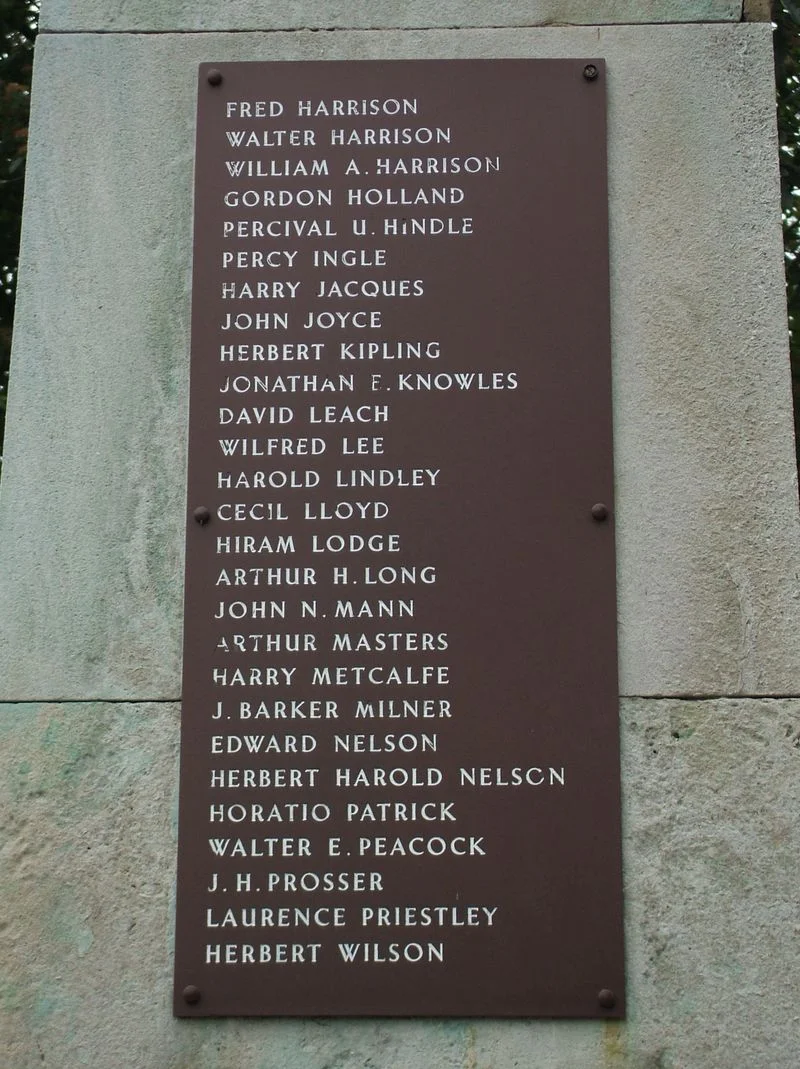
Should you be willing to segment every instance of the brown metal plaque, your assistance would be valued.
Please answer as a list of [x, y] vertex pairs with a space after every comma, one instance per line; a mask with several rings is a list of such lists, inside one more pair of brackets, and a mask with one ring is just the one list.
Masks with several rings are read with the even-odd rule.
[[604, 69], [600, 59], [553, 60], [231, 63], [199, 69], [175, 1009], [179, 1016], [308, 1015], [620, 1017], [624, 1013]]

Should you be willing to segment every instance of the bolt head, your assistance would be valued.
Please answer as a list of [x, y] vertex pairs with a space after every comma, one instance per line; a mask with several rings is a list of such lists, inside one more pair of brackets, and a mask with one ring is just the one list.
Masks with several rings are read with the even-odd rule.
[[603, 522], [609, 517], [609, 509], [604, 503], [595, 503], [591, 509], [591, 514], [594, 520], [598, 522]]
[[616, 1004], [616, 998], [613, 992], [609, 989], [601, 989], [598, 993], [597, 999], [600, 1006], [605, 1009], [612, 1009]]
[[597, 67], [593, 64], [587, 64], [583, 70], [583, 75], [586, 80], [592, 81], [597, 79], [599, 72]]
[[200, 1001], [201, 997], [200, 989], [194, 985], [187, 985], [182, 992], [182, 996], [185, 1002], [190, 1005], [195, 1005]]
[[204, 506], [200, 506], [194, 509], [193, 514], [195, 521], [201, 525], [204, 525], [208, 523], [211, 517], [210, 510]]
[[213, 86], [219, 86], [223, 80], [222, 72], [218, 69], [215, 68], [208, 71], [207, 78], [208, 83]]

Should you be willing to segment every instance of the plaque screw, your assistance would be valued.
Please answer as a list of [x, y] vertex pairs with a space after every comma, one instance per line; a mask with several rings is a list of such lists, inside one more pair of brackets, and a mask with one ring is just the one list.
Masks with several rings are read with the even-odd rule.
[[605, 504], [601, 503], [595, 503], [591, 509], [591, 515], [595, 521], [602, 522], [608, 518], [609, 510]]
[[[597, 79], [599, 71], [596, 65], [590, 64], [584, 67], [583, 71], [583, 75], [586, 80], [591, 81]], [[211, 80], [211, 75], [209, 75], [209, 80]]]
[[207, 78], [208, 83], [213, 86], [217, 86], [221, 84], [223, 80], [222, 72], [218, 69], [215, 68], [208, 71]]
[[616, 998], [613, 992], [609, 989], [601, 989], [598, 993], [598, 1002], [601, 1007], [605, 1009], [612, 1009], [616, 1004]]
[[192, 985], [188, 985], [183, 989], [182, 994], [184, 1001], [188, 1004], [193, 1005], [198, 1003], [201, 998], [201, 993], [199, 987]]
[[201, 525], [204, 525], [208, 523], [211, 517], [210, 510], [204, 506], [195, 507], [193, 514], [195, 521]]

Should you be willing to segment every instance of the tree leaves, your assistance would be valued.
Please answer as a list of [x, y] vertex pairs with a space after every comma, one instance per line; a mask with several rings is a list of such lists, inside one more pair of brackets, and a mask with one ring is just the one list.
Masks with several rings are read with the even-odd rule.
[[3, 436], [14, 304], [28, 134], [28, 121], [34, 42], [38, 12], [37, 4], [23, 0], [0, 0], [0, 444]]
[[783, 218], [787, 301], [790, 342], [792, 385], [794, 405], [796, 455], [800, 466], [800, 3], [795, 0], [783, 0], [775, 8], [776, 29], [774, 35], [775, 67], [777, 91], [777, 113], [780, 149], [781, 203]]

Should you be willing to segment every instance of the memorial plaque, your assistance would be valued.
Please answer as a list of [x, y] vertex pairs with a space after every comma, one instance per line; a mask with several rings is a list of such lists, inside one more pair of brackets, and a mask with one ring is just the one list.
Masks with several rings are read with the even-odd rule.
[[604, 70], [600, 59], [207, 64], [199, 70], [175, 1008], [177, 1015], [308, 1015], [620, 1017], [624, 1010]]

